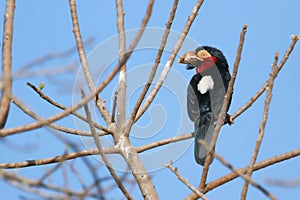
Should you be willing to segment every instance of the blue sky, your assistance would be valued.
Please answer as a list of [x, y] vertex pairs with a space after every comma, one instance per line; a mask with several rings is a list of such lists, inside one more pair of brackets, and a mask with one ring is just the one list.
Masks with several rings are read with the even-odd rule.
[[[241, 106], [262, 86], [269, 75], [275, 52], [279, 50], [280, 60], [291, 41], [291, 34], [300, 34], [300, 27], [299, 14], [300, 2], [295, 0], [283, 3], [278, 1], [219, 1], [205, 1], [188, 35], [199, 44], [215, 46], [223, 51], [228, 61], [231, 71], [234, 61], [240, 32], [244, 23], [248, 23], [248, 29], [238, 75], [235, 86], [233, 100], [229, 112], [233, 113]], [[17, 71], [27, 63], [48, 53], [63, 51], [75, 46], [69, 9], [68, 1], [46, 1], [28, 0], [26, 1], [17, 1], [15, 20], [13, 44], [13, 71]], [[300, 47], [298, 43], [275, 83], [269, 116], [261, 150], [258, 156], [259, 161], [285, 152], [299, 148], [299, 106], [300, 98], [298, 84], [300, 69]], [[256, 139], [262, 115], [265, 95], [263, 95], [254, 105], [235, 121], [235, 125], [223, 127], [222, 132], [218, 140], [216, 151], [236, 167], [243, 167], [249, 163]], [[0, 144], [0, 151], [4, 153], [0, 158], [1, 163], [27, 160], [53, 156], [61, 153], [65, 147], [45, 129], [38, 130], [7, 138]], [[44, 93], [68, 105], [72, 105], [72, 92], [75, 78], [74, 74], [63, 74], [58, 77], [16, 77], [13, 86], [13, 93], [36, 112], [44, 117], [52, 115], [59, 111], [46, 104], [25, 85], [27, 81], [37, 84], [41, 81], [45, 82]], [[117, 33], [115, 5], [113, 1], [89, 1], [77, 1], [77, 6], [81, 31], [84, 39], [95, 37], [94, 45], [86, 49], [89, 54], [95, 46], [106, 41]], [[154, 113], [152, 117], [145, 116], [138, 124], [146, 132], [152, 132], [151, 120], [156, 123], [155, 116], [162, 114], [166, 122], [153, 138], [135, 140], [138, 145], [179, 134], [187, 133], [193, 131], [193, 123], [185, 122], [182, 131], [177, 133], [179, 127], [173, 125], [183, 118], [177, 116], [186, 114], [185, 109], [180, 103], [180, 99], [185, 99], [185, 88], [181, 93], [170, 90], [163, 90], [156, 100], [151, 108]], [[266, 185], [263, 180], [270, 178], [288, 180], [300, 178], [299, 166], [300, 158], [295, 158], [254, 173], [253, 178], [262, 184], [279, 199], [291, 199], [300, 194], [300, 188], [282, 188]], [[161, 199], [181, 199], [191, 192], [168, 170], [162, 168], [151, 173], [155, 185]], [[200, 179], [202, 168], [195, 164], [193, 157], [193, 149], [191, 145], [174, 164], [179, 170], [193, 185], [197, 186]], [[137, 29], [146, 10], [147, 1], [128, 1], [124, 3], [125, 17], [125, 30]], [[211, 199], [239, 199], [243, 183], [240, 178], [206, 194]], [[171, 2], [157, 2], [153, 9], [153, 15], [149, 22], [148, 27], [164, 28], [171, 8]], [[172, 30], [179, 31], [183, 29], [185, 22], [193, 7], [195, 1], [180, 1], [175, 19], [172, 26]], [[155, 52], [150, 50], [135, 52], [127, 67], [133, 72], [138, 67], [151, 63], [155, 57]], [[7, 128], [28, 123], [33, 121], [12, 105]], [[76, 53], [63, 60], [55, 60], [36, 67], [31, 71], [39, 70], [42, 66], [48, 70], [52, 67], [63, 66], [78, 58]], [[18, 199], [21, 193], [0, 181], [0, 193], [7, 199]], [[208, 179], [212, 180], [225, 174], [229, 171], [217, 161], [214, 161]], [[184, 80], [188, 80], [194, 73], [186, 70], [175, 62], [171, 74], [180, 74]], [[262, 193], [250, 186], [248, 199], [265, 199]], [[45, 168], [41, 167], [35, 167], [35, 172], [29, 169], [21, 169], [20, 173], [28, 176], [33, 173], [39, 173]], [[109, 90], [116, 87], [113, 83], [103, 94], [107, 99], [112, 98]], [[65, 119], [58, 123], [74, 127], [72, 119]], [[0, 1], [0, 13], [4, 13], [5, 1]], [[168, 57], [168, 52], [164, 53], [161, 64], [165, 63]], [[80, 144], [79, 138], [70, 135], [71, 140]], [[140, 194], [137, 189], [133, 193], [134, 197], [138, 199]], [[118, 193], [110, 194], [113, 199], [122, 194]], [[133, 103], [129, 101], [129, 108], [133, 107]], [[185, 82], [180, 82], [179, 85], [184, 87]], [[149, 74], [145, 73], [143, 77], [147, 78]], [[3, 21], [0, 25], [0, 31], [3, 26]], [[170, 77], [170, 83], [175, 82]], [[21, 119], [15, 121], [16, 116]]]

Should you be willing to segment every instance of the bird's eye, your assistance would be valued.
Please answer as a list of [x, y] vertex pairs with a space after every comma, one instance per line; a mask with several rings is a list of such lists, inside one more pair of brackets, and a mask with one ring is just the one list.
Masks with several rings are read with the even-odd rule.
[[205, 58], [210, 57], [210, 54], [205, 50], [201, 50], [197, 53], [200, 58]]

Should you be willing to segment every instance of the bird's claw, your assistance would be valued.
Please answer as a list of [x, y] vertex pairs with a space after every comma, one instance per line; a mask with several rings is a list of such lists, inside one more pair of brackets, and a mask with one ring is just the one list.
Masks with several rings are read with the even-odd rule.
[[231, 114], [230, 116], [227, 112], [225, 120], [225, 125], [227, 122], [230, 126], [234, 124], [234, 120], [232, 119]]

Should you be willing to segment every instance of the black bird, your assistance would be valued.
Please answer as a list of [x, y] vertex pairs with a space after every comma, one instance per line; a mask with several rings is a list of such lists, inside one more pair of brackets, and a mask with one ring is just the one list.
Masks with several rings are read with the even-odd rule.
[[[187, 92], [187, 109], [189, 117], [194, 123], [195, 145], [194, 150], [194, 154], [196, 162], [201, 165], [204, 165], [206, 156], [214, 147], [210, 147], [210, 145], [218, 115], [220, 114], [226, 92], [231, 78], [227, 61], [225, 57], [221, 51], [215, 48], [208, 46], [197, 47], [196, 51], [188, 52], [181, 57], [178, 62], [188, 65], [186, 67], [188, 70], [196, 68], [196, 73], [190, 81]], [[225, 123], [233, 124], [230, 118], [228, 114], [225, 120], [224, 118]], [[207, 146], [201, 144], [201, 140], [207, 144]]]

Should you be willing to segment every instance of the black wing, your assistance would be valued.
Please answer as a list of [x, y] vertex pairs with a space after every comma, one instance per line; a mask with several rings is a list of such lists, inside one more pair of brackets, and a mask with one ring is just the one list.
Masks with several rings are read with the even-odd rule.
[[200, 113], [205, 113], [211, 111], [211, 107], [210, 104], [211, 104], [210, 100], [210, 96], [208, 92], [204, 94], [201, 94], [198, 90], [198, 84], [202, 77], [200, 74], [197, 74], [193, 76], [188, 87], [187, 96], [187, 108], [188, 114], [190, 119], [195, 122], [200, 116]]
[[194, 89], [192, 84], [190, 83], [188, 87], [187, 94], [187, 109], [189, 117], [191, 120], [191, 121], [195, 122], [195, 121], [200, 115], [199, 105], [198, 101], [197, 96]]

